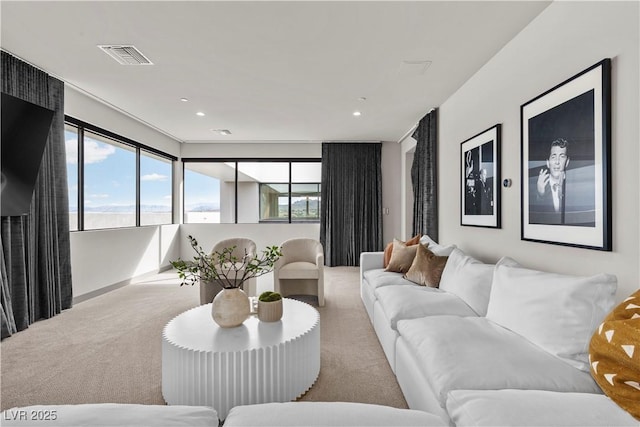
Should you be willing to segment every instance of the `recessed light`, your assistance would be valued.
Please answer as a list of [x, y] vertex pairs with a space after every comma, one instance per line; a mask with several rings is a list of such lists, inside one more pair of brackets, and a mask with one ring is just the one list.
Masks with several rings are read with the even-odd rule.
[[180, 101], [184, 102], [188, 102], [188, 99], [186, 98], [181, 98]]
[[367, 98], [365, 97], [359, 97], [358, 100], [362, 102], [367, 100]]
[[197, 112], [196, 115], [199, 116], [205, 116], [205, 113], [201, 112]]
[[354, 111], [353, 114], [355, 116], [361, 116], [361, 112], [359, 111]]
[[225, 129], [210, 129], [214, 132], [216, 132], [222, 135], [229, 135], [232, 133], [229, 130]]

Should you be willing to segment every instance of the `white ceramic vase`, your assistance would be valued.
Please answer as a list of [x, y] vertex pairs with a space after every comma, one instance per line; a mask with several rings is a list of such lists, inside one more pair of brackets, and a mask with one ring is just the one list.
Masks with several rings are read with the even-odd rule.
[[232, 288], [228, 289], [224, 289], [215, 296], [212, 305], [212, 316], [215, 322], [222, 328], [229, 328], [241, 325], [250, 315], [250, 303], [249, 298], [243, 290], [239, 288]]

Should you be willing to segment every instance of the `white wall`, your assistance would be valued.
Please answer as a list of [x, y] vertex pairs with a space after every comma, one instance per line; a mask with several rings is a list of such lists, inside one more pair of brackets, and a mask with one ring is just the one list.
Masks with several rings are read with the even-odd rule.
[[[125, 283], [133, 277], [155, 272], [169, 265], [169, 260], [176, 259], [179, 253], [178, 225], [170, 225], [75, 232], [70, 235], [73, 290], [74, 298], [85, 296], [110, 286]], [[180, 155], [180, 143], [97, 101], [65, 85], [65, 114], [94, 125], [100, 127], [176, 156]], [[180, 194], [176, 192], [175, 208]]]
[[168, 154], [176, 156], [180, 156], [180, 143], [174, 139], [149, 127], [130, 117], [109, 107], [102, 103], [76, 90], [69, 85], [65, 85], [65, 114], [69, 115], [75, 118], [110, 131], [138, 142], [158, 149]]
[[[554, 2], [442, 105], [439, 110], [439, 198], [440, 242], [456, 243], [464, 250], [486, 262], [493, 262], [507, 254], [528, 267], [570, 274], [590, 275], [600, 272], [609, 272], [617, 275], [619, 282], [618, 301], [639, 287], [640, 279], [640, 202], [639, 101], [639, 2]], [[603, 59], [612, 57], [612, 146], [613, 252], [605, 252], [524, 241], [520, 240], [520, 106], [535, 97]], [[498, 123], [502, 123], [502, 176], [513, 180], [513, 186], [502, 190], [502, 228], [498, 230], [459, 226], [460, 199], [460, 172], [458, 166], [447, 168], [442, 165], [459, 165], [460, 142]]]
[[401, 164], [402, 154], [401, 145], [395, 142], [384, 142], [382, 145], [382, 158], [381, 162], [382, 184], [382, 199], [383, 213], [382, 217], [383, 235], [383, 243], [392, 241], [394, 237], [402, 238], [402, 233], [401, 223], [403, 213], [402, 204], [402, 196], [398, 189], [402, 180]]
[[177, 259], [180, 245], [178, 225], [166, 225], [77, 232], [72, 232], [70, 237], [73, 290], [74, 299], [91, 293], [95, 293], [109, 286], [128, 283], [130, 279], [152, 273], [158, 272], [161, 268], [170, 266], [169, 261]]

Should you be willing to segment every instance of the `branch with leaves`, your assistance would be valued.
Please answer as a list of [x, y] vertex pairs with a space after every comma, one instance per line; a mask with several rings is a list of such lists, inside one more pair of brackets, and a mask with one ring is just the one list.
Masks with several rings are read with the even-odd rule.
[[272, 271], [275, 263], [282, 255], [279, 246], [269, 246], [263, 251], [261, 256], [250, 254], [245, 250], [243, 257], [233, 256], [235, 246], [229, 247], [207, 254], [193, 236], [189, 235], [188, 238], [193, 249], [196, 253], [192, 260], [187, 261], [180, 259], [169, 262], [177, 271], [179, 277], [182, 281], [181, 286], [188, 284], [193, 285], [200, 281], [206, 281], [218, 283], [222, 287], [226, 289], [237, 288], [242, 288], [245, 281], [265, 274]]

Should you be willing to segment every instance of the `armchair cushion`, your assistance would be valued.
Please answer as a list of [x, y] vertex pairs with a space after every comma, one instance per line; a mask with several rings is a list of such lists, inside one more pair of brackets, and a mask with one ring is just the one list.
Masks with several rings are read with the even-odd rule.
[[319, 269], [317, 265], [313, 263], [307, 262], [299, 261], [286, 264], [279, 269], [279, 277], [282, 279], [318, 279], [319, 275]]

